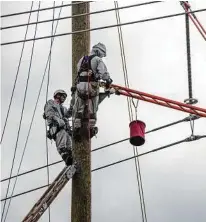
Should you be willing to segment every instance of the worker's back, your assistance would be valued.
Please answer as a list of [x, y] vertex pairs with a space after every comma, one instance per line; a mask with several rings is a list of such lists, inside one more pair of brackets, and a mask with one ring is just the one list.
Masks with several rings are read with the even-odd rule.
[[77, 70], [79, 74], [79, 80], [77, 83], [77, 89], [79, 93], [84, 95], [88, 95], [88, 91], [91, 96], [96, 96], [99, 92], [98, 80], [103, 79], [103, 80], [107, 80], [109, 77], [109, 73], [107, 72], [107, 68], [102, 59], [99, 57], [93, 54], [89, 56], [89, 62], [91, 67], [90, 78], [88, 76], [89, 71], [81, 71], [81, 68], [83, 60], [86, 57], [82, 57], [79, 61], [77, 65]]

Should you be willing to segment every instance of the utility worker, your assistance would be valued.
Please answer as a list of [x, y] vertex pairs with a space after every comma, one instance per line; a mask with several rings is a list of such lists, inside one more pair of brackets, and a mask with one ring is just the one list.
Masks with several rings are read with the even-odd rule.
[[74, 131], [73, 129], [74, 136], [80, 134], [80, 129], [82, 126], [82, 119], [85, 118], [85, 110], [89, 116], [90, 138], [97, 134], [98, 130], [95, 126], [97, 118], [96, 113], [98, 109], [99, 97], [99, 80], [104, 80], [108, 88], [112, 81], [107, 70], [107, 68], [102, 59], [104, 57], [106, 57], [106, 48], [104, 44], [98, 43], [92, 47], [91, 55], [87, 56], [83, 56], [79, 61], [77, 65], [77, 69], [78, 73], [77, 78], [75, 84], [76, 89], [73, 87], [75, 89], [75, 93], [73, 89], [73, 97], [71, 107], [73, 106], [73, 123]]
[[70, 136], [71, 134], [71, 129], [69, 123], [69, 117], [71, 117], [71, 113], [67, 108], [62, 105], [66, 99], [67, 95], [65, 91], [60, 89], [54, 92], [54, 100], [50, 100], [45, 104], [44, 109], [44, 117], [47, 121], [47, 125], [49, 126], [49, 130], [47, 132], [47, 137], [50, 139], [54, 139], [56, 144], [57, 150], [66, 164], [67, 165], [72, 165], [73, 160], [72, 155], [72, 144]]

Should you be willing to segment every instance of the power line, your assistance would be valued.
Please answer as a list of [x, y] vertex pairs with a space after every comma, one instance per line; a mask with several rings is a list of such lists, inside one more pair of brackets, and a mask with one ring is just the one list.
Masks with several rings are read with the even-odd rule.
[[[12, 174], [14, 165], [16, 154], [18, 144], [20, 133], [21, 126], [24, 112], [26, 98], [27, 94], [28, 86], [31, 70], [31, 69], [33, 58], [34, 51], [35, 41], [33, 41], [32, 47], [30, 60], [28, 74], [26, 84], [24, 95], [23, 103], [22, 108], [20, 120], [18, 129], [16, 142], [14, 152], [12, 163], [11, 169], [10, 172], [10, 177]], [[5, 216], [4, 221], [5, 222], [8, 214], [9, 209], [11, 202], [12, 199], [10, 199], [9, 202]], [[2, 220], [0, 221], [3, 221], [3, 219], [5, 208], [6, 202], [5, 200], [3, 207], [2, 216]], [[10, 179], [7, 187], [6, 196], [7, 197], [10, 186]], [[34, 38], [36, 37], [37, 31], [37, 24], [35, 27]], [[39, 11], [37, 14], [37, 22], [39, 18]], [[39, 6], [38, 6], [40, 9], [41, 2], [39, 2]], [[14, 191], [15, 185], [15, 184], [14, 184], [13, 189]], [[17, 177], [15, 182], [16, 182], [18, 177]]]
[[[58, 34], [56, 35], [46, 36], [35, 38], [36, 39], [34, 40], [39, 40], [53, 37], [57, 37], [69, 35], [81, 33], [92, 31], [100, 30], [104, 29], [113, 28], [118, 26], [122, 26], [134, 24], [146, 22], [157, 20], [174, 17], [184, 15], [187, 13], [177, 13], [175, 14], [168, 15], [157, 17], [151, 18], [135, 21], [123, 23], [119, 25], [111, 25], [99, 27], [94, 28], [90, 29], [82, 30], [71, 32]], [[10, 42], [1, 43], [2, 46], [7, 45], [20, 43], [24, 42], [33, 41], [34, 39], [34, 38], [30, 38], [32, 39], [21, 40]], [[206, 11], [206, 9], [199, 9], [201, 10], [196, 10], [191, 12], [191, 13], [200, 12]]]
[[[50, 55], [48, 71], [47, 85], [46, 92], [46, 103], [48, 98], [48, 93], [50, 80], [50, 76], [51, 62], [52, 53], [51, 51], [53, 43], [53, 39], [55, 38], [51, 38], [50, 51]], [[46, 163], [48, 166], [49, 162], [49, 152], [48, 139], [45, 135], [46, 149]], [[53, 13], [52, 20], [53, 18], [52, 24], [51, 33], [53, 36], [54, 28], [54, 22], [55, 12], [55, 8], [53, 9]], [[47, 183], [49, 187], [50, 179], [50, 175], [49, 168], [47, 165]], [[48, 208], [48, 221], [50, 222], [51, 220], [51, 216], [50, 205]], [[47, 124], [45, 119], [45, 131], [47, 131]], [[55, 2], [54, 0], [53, 5], [55, 7]], [[63, 6], [63, 2], [62, 0], [62, 4]], [[62, 7], [60, 10], [61, 11]], [[58, 21], [57, 22], [58, 24]]]
[[[117, 164], [121, 163], [134, 159], [134, 158], [144, 156], [148, 154], [162, 150], [170, 147], [173, 146], [180, 144], [184, 142], [189, 142], [204, 138], [206, 138], [206, 135], [202, 136], [199, 136], [189, 137], [185, 139], [169, 144], [152, 150], [139, 154], [138, 155], [127, 158], [114, 162], [110, 164], [104, 165], [104, 166], [93, 169], [91, 172], [93, 172], [110, 167], [111, 166], [117, 165]], [[26, 191], [26, 192], [21, 193], [14, 195], [16, 196], [11, 197], [7, 197], [7, 199], [13, 198], [14, 197], [23, 195], [36, 190], [41, 189], [45, 187], [48, 187], [48, 185], [43, 185], [45, 186], [38, 187], [34, 189]], [[6, 198], [4, 198], [0, 200], [5, 202]], [[60, 162], [62, 162], [61, 160]]]
[[[139, 158], [134, 158], [136, 174], [137, 183], [138, 187], [138, 191], [140, 200], [141, 211], [142, 221], [145, 222], [143, 221], [147, 222], [146, 210], [145, 206], [144, 195], [142, 184], [141, 174], [141, 170], [139, 162]], [[129, 88], [129, 81], [127, 69], [126, 58], [124, 47], [124, 44], [122, 30], [121, 26], [118, 26], [118, 31], [120, 47], [121, 56], [123, 71], [124, 77], [125, 87]], [[132, 98], [128, 98], [127, 96], [127, 102], [129, 118], [130, 122], [131, 122], [133, 118], [132, 103]], [[117, 24], [121, 24], [120, 16], [118, 7], [118, 3], [116, 0], [114, 3], [116, 10], [115, 9]], [[134, 157], [136, 155], [138, 155], [138, 152], [137, 147], [133, 146]]]
[[[62, 18], [51, 19], [40, 21], [39, 20], [37, 24], [44, 23], [60, 20], [68, 19], [76, 17], [84, 16], [88, 15], [92, 15], [102, 13], [113, 11], [115, 10], [115, 8], [113, 8], [109, 9], [102, 10], [86, 13], [78, 14], [70, 16], [60, 17]], [[141, 6], [151, 4], [159, 3], [162, 1], [154, 1], [150, 2], [142, 3], [130, 5], [119, 7], [117, 9], [127, 9], [129, 8]], [[37, 22], [31, 22], [33, 23], [27, 23], [16, 25], [1, 27], [1, 31], [2, 30], [13, 28], [16, 28], [28, 25], [35, 25]]]
[[51, 167], [50, 166], [58, 164], [62, 162], [63, 162], [63, 160], [59, 160], [61, 161], [58, 161], [51, 163], [47, 165], [45, 165], [41, 167], [36, 168], [29, 171], [24, 172], [20, 174], [12, 176], [8, 178], [6, 178], [0, 181], [2, 182], [7, 181], [7, 180], [22, 176], [36, 171], [46, 168], [47, 166]]
[[[3, 128], [3, 129], [1, 137], [1, 143], [2, 143], [5, 131], [6, 128], [9, 115], [11, 106], [13, 99], [15, 89], [17, 80], [18, 78], [20, 67], [23, 55], [25, 45], [25, 41], [22, 46], [20, 57], [17, 70], [14, 83], [11, 96], [8, 109], [7, 112], [5, 122]], [[29, 26], [26, 27], [25, 37], [24, 35], [24, 40], [26, 40], [26, 37], [28, 32]], [[31, 14], [30, 12], [28, 20], [28, 25], [29, 23], [31, 18]], [[32, 0], [31, 7], [31, 11], [33, 7], [33, 2]]]
[[15, 13], [3, 15], [1, 15], [1, 18], [3, 18], [7, 17], [20, 15], [30, 13], [42, 11], [48, 10], [56, 8], [61, 8], [74, 5], [82, 4], [85, 2], [78, 2], [76, 3], [61, 5], [53, 7], [49, 7], [35, 10], [26, 11]]
[[92, 173], [93, 171], [97, 171], [111, 166], [124, 162], [126, 162], [127, 161], [135, 158], [138, 157], [154, 152], [167, 148], [172, 146], [177, 145], [181, 143], [186, 142], [186, 139], [182, 140], [172, 143], [168, 145], [157, 148], [153, 150], [148, 151], [144, 153], [139, 154], [135, 156], [130, 157], [125, 159], [114, 162], [110, 164], [105, 165], [97, 168], [93, 170], [92, 169]]
[[[35, 115], [38, 103], [40, 96], [41, 90], [43, 85], [45, 74], [46, 76], [47, 67], [48, 67], [51, 55], [51, 52], [53, 44], [54, 39], [53, 37], [52, 42], [50, 48], [50, 49], [47, 61], [44, 72], [42, 80], [39, 91], [37, 98], [37, 99], [33, 113], [31, 120], [31, 121], [28, 132], [26, 139], [26, 140], [23, 151], [20, 162], [17, 173], [16, 179], [13, 187], [11, 196], [13, 195], [17, 181], [18, 175], [19, 175], [19, 171], [20, 171], [24, 156], [26, 150], [29, 137], [31, 130]], [[54, 32], [56, 33], [58, 25], [58, 20], [55, 28], [55, 31]], [[59, 16], [60, 16], [62, 9], [61, 7], [59, 13], [58, 17]], [[10, 185], [10, 180], [9, 183]], [[9, 204], [10, 206], [10, 201]]]
[[114, 162], [110, 164], [104, 165], [106, 166], [99, 167], [93, 170], [92, 171], [92, 172], [95, 171], [99, 170], [115, 165], [132, 159], [138, 157], [143, 156], [149, 154], [153, 152], [155, 152], [168, 148], [172, 146], [177, 145], [184, 142], [189, 142], [200, 139], [205, 138], [206, 138], [206, 135], [202, 136], [199, 136], [189, 137], [183, 140], [178, 141], [161, 147], [145, 152], [137, 155], [138, 156], [134, 156], [118, 161]]
[[31, 192], [38, 191], [36, 190], [42, 189], [48, 187], [48, 184], [41, 186], [27, 191], [11, 196], [13, 197], [8, 197], [1, 200], [1, 201], [5, 201], [12, 198], [27, 194]]
[[[160, 130], [164, 128], [166, 128], [170, 126], [175, 125], [182, 122], [186, 122], [190, 121], [190, 119], [194, 120], [198, 119], [198, 117], [194, 115], [187, 117], [181, 120], [173, 122], [169, 124], [164, 125], [148, 131], [147, 130], [146, 134]], [[47, 167], [47, 166], [47, 165], [44, 165], [44, 166], [33, 169], [29, 171], [24, 172], [20, 174], [12, 176], [8, 178], [2, 179], [1, 182], [8, 181], [6, 180], [12, 179], [18, 176], [21, 176], [26, 174], [31, 173], [35, 171], [43, 169]], [[126, 141], [130, 139], [131, 138], [126, 138], [121, 140], [102, 146], [92, 150], [91, 152], [93, 152], [109, 147]], [[58, 161], [57, 161], [50, 164], [48, 166], [49, 166], [55, 165], [60, 163], [64, 161], [62, 160]]]

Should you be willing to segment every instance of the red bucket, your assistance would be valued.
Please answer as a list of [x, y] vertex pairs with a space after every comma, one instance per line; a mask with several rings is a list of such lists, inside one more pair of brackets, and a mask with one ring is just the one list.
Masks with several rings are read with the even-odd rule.
[[144, 144], [145, 142], [145, 127], [146, 127], [145, 123], [139, 120], [134, 120], [136, 121], [132, 121], [129, 125], [130, 129], [130, 143], [135, 146], [140, 146]]

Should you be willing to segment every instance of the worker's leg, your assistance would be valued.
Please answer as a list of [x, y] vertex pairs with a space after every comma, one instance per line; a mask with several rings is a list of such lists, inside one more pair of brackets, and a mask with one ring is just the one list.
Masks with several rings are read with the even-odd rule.
[[56, 135], [56, 139], [55, 139], [57, 150], [67, 165], [71, 165], [73, 160], [72, 157], [72, 146], [71, 139], [68, 133], [69, 132], [67, 132], [63, 129], [61, 129]]
[[75, 97], [75, 101], [74, 105], [73, 114], [74, 128], [80, 128], [81, 126], [81, 120], [82, 120], [85, 107], [85, 101], [79, 97], [77, 92], [76, 91]]
[[95, 126], [96, 124], [97, 118], [97, 114], [98, 106], [99, 96], [97, 96], [93, 97], [93, 98], [89, 100], [89, 104], [90, 120], [89, 118], [90, 130], [91, 128], [90, 133], [91, 137], [92, 137], [97, 134], [98, 130], [99, 129]]

